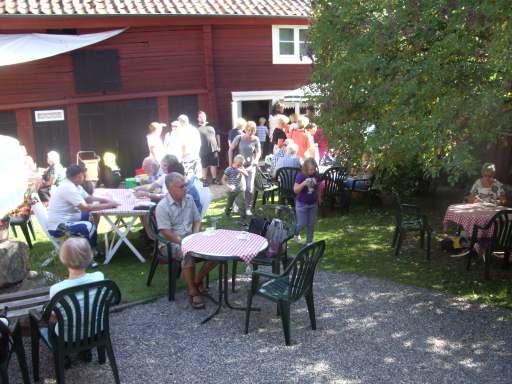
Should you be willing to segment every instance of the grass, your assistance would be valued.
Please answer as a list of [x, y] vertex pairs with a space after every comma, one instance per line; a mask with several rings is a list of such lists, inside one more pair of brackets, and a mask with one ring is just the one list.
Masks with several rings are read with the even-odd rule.
[[[369, 208], [361, 203], [352, 207], [349, 215], [336, 215], [331, 213], [318, 219], [314, 239], [327, 241], [326, 253], [319, 266], [325, 270], [339, 272], [349, 272], [387, 279], [409, 285], [428, 288], [457, 295], [471, 300], [512, 309], [512, 297], [511, 292], [512, 272], [502, 270], [496, 263], [492, 271], [492, 280], [486, 282], [483, 278], [483, 265], [479, 261], [469, 273], [465, 268], [465, 258], [450, 255], [440, 250], [434, 236], [431, 262], [426, 260], [424, 251], [419, 248], [416, 237], [412, 234], [405, 242], [399, 257], [394, 256], [390, 244], [393, 228], [392, 212], [390, 208]], [[140, 263], [124, 244], [108, 265], [101, 265], [99, 269], [120, 286], [124, 302], [145, 299], [165, 295], [167, 290], [167, 266], [158, 266], [151, 288], [146, 286], [149, 263]], [[449, 202], [455, 202], [456, 197], [436, 197], [417, 201], [425, 210], [436, 233], [440, 233], [444, 212]], [[31, 268], [39, 271], [41, 261], [48, 257], [53, 248], [38, 229], [38, 238], [31, 253]], [[226, 218], [222, 215], [225, 199], [212, 202], [207, 216], [217, 216], [219, 228], [238, 228], [237, 219]], [[46, 268], [59, 279], [65, 278], [67, 271], [56, 261]], [[142, 245], [139, 234], [133, 232], [129, 238], [139, 250]], [[292, 254], [298, 250], [298, 245], [290, 243]], [[104, 224], [100, 226], [100, 234], [106, 232], [107, 228]], [[178, 288], [184, 288], [183, 279], [179, 279]], [[145, 250], [143, 254], [149, 258], [150, 250]]]

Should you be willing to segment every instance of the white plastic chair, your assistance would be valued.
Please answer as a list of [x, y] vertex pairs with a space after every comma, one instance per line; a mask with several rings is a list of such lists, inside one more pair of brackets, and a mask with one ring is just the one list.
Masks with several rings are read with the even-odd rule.
[[47, 266], [59, 252], [61, 243], [60, 239], [51, 236], [48, 231], [48, 216], [46, 208], [40, 200], [37, 193], [32, 193], [31, 197], [33, 202], [32, 211], [36, 217], [38, 221], [40, 226], [45, 234], [52, 244], [54, 248], [54, 254], [48, 259], [43, 262], [41, 266]]

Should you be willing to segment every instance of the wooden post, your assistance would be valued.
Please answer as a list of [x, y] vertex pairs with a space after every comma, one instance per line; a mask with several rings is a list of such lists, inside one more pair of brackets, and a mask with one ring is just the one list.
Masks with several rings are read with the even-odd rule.
[[78, 112], [78, 104], [71, 104], [67, 106], [67, 119], [69, 147], [69, 164], [73, 163], [77, 153], [80, 149], [81, 144], [80, 141], [80, 130]]
[[32, 115], [32, 111], [27, 108], [16, 110], [17, 135], [21, 145], [24, 145], [29, 155], [36, 159], [36, 150], [34, 136]]
[[168, 96], [160, 96], [157, 98], [158, 110], [158, 119], [159, 121], [168, 125], [168, 129], [170, 127], [169, 114]]
[[215, 76], [213, 57], [213, 41], [212, 24], [203, 25], [203, 39], [204, 73], [207, 91], [207, 107], [205, 112], [208, 114], [208, 120], [214, 124], [218, 124], [217, 117], [217, 103], [216, 99]]

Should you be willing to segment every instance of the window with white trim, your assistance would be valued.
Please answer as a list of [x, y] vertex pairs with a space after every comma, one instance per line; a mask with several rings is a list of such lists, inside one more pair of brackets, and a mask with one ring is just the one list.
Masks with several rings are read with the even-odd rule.
[[308, 48], [306, 44], [306, 38], [308, 27], [306, 26], [282, 25], [276, 25], [272, 27], [273, 63], [274, 64], [311, 64], [312, 62], [308, 55]]

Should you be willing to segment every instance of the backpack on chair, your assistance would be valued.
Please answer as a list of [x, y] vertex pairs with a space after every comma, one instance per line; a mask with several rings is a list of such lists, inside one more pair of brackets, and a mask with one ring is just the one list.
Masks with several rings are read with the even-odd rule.
[[268, 226], [265, 237], [267, 238], [269, 244], [268, 249], [266, 253], [267, 257], [274, 257], [280, 252], [280, 248], [282, 243], [288, 236], [288, 231], [285, 226], [283, 221], [274, 217]]

